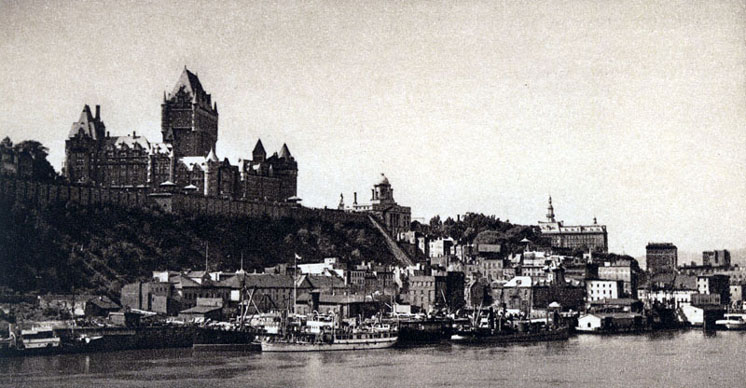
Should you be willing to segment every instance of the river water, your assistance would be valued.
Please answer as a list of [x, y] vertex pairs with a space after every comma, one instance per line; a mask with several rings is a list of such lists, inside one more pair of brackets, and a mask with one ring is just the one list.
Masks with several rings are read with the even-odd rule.
[[141, 387], [361, 387], [368, 386], [429, 387], [485, 387], [500, 386], [523, 387], [746, 387], [746, 332], [721, 332], [706, 334], [697, 330], [637, 335], [598, 336], [588, 335], [572, 337], [569, 341], [518, 345], [485, 346], [437, 345], [369, 351], [290, 354], [286, 353], [212, 353], [194, 352], [190, 349], [174, 349], [0, 359], [0, 386], [17, 387]]

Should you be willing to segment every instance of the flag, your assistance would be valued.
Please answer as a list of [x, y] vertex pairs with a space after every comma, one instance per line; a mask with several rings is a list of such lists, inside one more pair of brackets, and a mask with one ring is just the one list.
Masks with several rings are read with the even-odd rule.
[[302, 257], [296, 253], [295, 254], [295, 259], [299, 261], [303, 260], [302, 259]]

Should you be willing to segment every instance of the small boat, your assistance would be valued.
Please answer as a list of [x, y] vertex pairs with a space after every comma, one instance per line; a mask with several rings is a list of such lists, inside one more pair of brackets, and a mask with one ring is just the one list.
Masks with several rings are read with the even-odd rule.
[[729, 313], [724, 315], [724, 319], [715, 321], [715, 325], [720, 327], [724, 327], [729, 330], [746, 330], [746, 314], [738, 313]]

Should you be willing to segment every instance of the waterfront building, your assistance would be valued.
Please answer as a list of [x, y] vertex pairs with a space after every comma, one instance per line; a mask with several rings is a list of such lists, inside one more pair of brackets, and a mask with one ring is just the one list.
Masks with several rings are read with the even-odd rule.
[[714, 250], [712, 251], [703, 251], [702, 255], [703, 261], [703, 266], [729, 268], [731, 264], [731, 258], [729, 250]]
[[608, 238], [606, 226], [598, 224], [595, 217], [592, 225], [564, 225], [563, 221], [557, 221], [555, 215], [551, 197], [549, 197], [549, 204], [547, 210], [546, 221], [539, 221], [538, 225], [543, 239], [548, 239], [552, 248], [560, 248], [596, 252], [608, 252]]
[[677, 252], [677, 247], [671, 243], [666, 242], [664, 243], [648, 243], [646, 247], [646, 261], [647, 271], [652, 274], [663, 273], [670, 273], [676, 271], [678, 261]]
[[118, 311], [122, 308], [119, 305], [106, 296], [97, 296], [87, 300], [85, 304], [84, 315], [87, 317], [107, 317], [109, 313]]
[[241, 299], [243, 290], [252, 290], [254, 305], [264, 312], [271, 311], [282, 311], [291, 309], [294, 289], [299, 295], [312, 289], [312, 285], [307, 278], [299, 278], [295, 288], [293, 276], [282, 274], [261, 274], [238, 271], [231, 275], [223, 272], [222, 280], [220, 275], [203, 271], [193, 271], [189, 273], [176, 273], [172, 271], [155, 271], [151, 282], [137, 282], [125, 285], [122, 291], [122, 305], [135, 309], [151, 311], [172, 315], [180, 311], [197, 306], [200, 299], [220, 299], [225, 306], [236, 306]]
[[588, 302], [600, 301], [606, 299], [617, 299], [623, 297], [624, 293], [624, 288], [623, 281], [619, 280], [586, 280], [587, 298]]
[[706, 295], [719, 295], [719, 304], [728, 305], [730, 302], [730, 280], [728, 276], [724, 275], [701, 275], [697, 277], [697, 289], [698, 293]]
[[672, 272], [666, 272], [653, 275], [643, 284], [638, 288], [638, 297], [642, 301], [649, 307], [656, 304], [671, 308], [676, 308], [686, 305], [690, 305], [692, 301], [692, 295], [698, 293], [697, 281], [697, 277], [683, 274], [679, 274]]
[[400, 238], [402, 233], [410, 231], [411, 215], [411, 207], [400, 206], [394, 199], [393, 189], [387, 177], [381, 173], [381, 179], [375, 184], [371, 190], [371, 199], [369, 204], [359, 204], [357, 198], [357, 192], [353, 193], [353, 204], [348, 207], [344, 204], [344, 196], [340, 193], [340, 202], [337, 209], [354, 212], [362, 212], [370, 214], [382, 222], [383, 226], [390, 236]]
[[744, 300], [744, 292], [746, 287], [746, 283], [742, 281], [738, 281], [734, 282], [730, 282], [729, 289], [731, 305], [738, 309], [740, 309], [743, 304]]
[[409, 277], [409, 290], [408, 295], [410, 305], [417, 306], [427, 312], [431, 311], [437, 308], [447, 308], [454, 311], [462, 306], [465, 302], [464, 296], [465, 278], [463, 272], [448, 272], [444, 275], [416, 276]]
[[619, 280], [623, 282], [623, 292], [621, 296], [636, 299], [637, 295], [639, 272], [639, 268], [635, 260], [629, 261], [619, 260], [621, 261], [606, 261], [597, 267], [597, 273], [598, 279], [613, 280]]
[[285, 144], [279, 151], [268, 158], [260, 139], [256, 144], [251, 159], [239, 160], [237, 165], [233, 165], [226, 159], [220, 160], [216, 153], [216, 144], [218, 137], [218, 113], [217, 106], [203, 87], [197, 75], [185, 68], [170, 94], [165, 93], [161, 109], [161, 142], [152, 142], [133, 131], [131, 135], [113, 136], [107, 131], [98, 104], [93, 113], [88, 105], [84, 106], [78, 121], [73, 123], [65, 143], [65, 156], [63, 174], [69, 182], [90, 185], [137, 190], [162, 191], [180, 191], [198, 193], [202, 195], [260, 200], [285, 201], [297, 195], [297, 163]]
[[586, 292], [582, 283], [572, 280], [566, 280], [564, 276], [564, 269], [560, 266], [555, 266], [550, 269], [544, 280], [534, 281], [528, 276], [516, 276], [505, 283], [494, 286], [492, 297], [496, 305], [509, 309], [516, 310], [529, 314], [533, 311], [545, 311], [552, 302], [560, 303], [562, 310], [573, 310], [577, 311], [583, 306]]

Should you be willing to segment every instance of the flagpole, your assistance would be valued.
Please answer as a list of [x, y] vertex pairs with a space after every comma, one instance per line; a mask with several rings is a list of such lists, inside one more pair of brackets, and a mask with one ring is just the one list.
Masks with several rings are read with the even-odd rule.
[[293, 283], [294, 287], [293, 292], [293, 311], [294, 315], [296, 315], [297, 293], [297, 257], [298, 257], [297, 253], [295, 254], [294, 255], [294, 279]]

